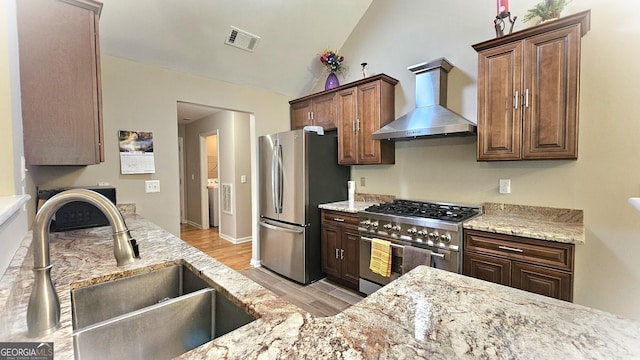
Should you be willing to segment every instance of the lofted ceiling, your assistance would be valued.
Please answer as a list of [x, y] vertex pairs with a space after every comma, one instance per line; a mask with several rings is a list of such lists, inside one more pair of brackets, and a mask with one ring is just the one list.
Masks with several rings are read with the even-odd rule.
[[[296, 98], [308, 94], [319, 79], [325, 77], [326, 73], [317, 58], [325, 48], [340, 49], [373, 0], [143, 0], [99, 0], [104, 4], [100, 20], [101, 53], [223, 81], [262, 88]], [[233, 27], [261, 37], [252, 52], [224, 44]], [[201, 108], [194, 104], [179, 103], [178, 120], [209, 114], [207, 108]]]

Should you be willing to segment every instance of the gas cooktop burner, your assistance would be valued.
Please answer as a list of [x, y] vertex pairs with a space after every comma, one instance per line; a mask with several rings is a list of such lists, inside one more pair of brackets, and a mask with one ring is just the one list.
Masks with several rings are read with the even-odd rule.
[[461, 222], [480, 213], [480, 209], [473, 207], [463, 206], [452, 204], [424, 202], [417, 201], [403, 200], [397, 199], [391, 202], [368, 207], [365, 211], [374, 213], [422, 218], [428, 218], [453, 222]]

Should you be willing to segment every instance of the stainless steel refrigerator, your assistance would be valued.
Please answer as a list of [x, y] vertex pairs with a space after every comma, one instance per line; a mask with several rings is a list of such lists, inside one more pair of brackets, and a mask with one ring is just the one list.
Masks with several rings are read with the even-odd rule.
[[334, 131], [321, 135], [301, 130], [295, 130], [259, 137], [260, 175], [260, 251], [262, 265], [271, 270], [295, 281], [306, 284], [322, 278], [320, 237], [321, 237], [319, 204], [347, 200], [347, 182], [350, 177], [350, 168], [337, 164], [337, 137]]

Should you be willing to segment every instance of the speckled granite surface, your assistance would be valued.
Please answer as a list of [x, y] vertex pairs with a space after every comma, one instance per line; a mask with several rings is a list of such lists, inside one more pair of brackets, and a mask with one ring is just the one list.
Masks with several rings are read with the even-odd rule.
[[585, 234], [583, 222], [583, 210], [578, 210], [531, 206], [493, 203], [484, 203], [484, 215], [471, 219], [463, 224], [463, 228], [502, 234], [506, 234], [564, 243], [585, 244]]
[[331, 203], [321, 204], [318, 207], [321, 209], [331, 210], [336, 211], [352, 213], [356, 213], [363, 210], [372, 205], [378, 204], [376, 202], [354, 201], [352, 204], [347, 201], [341, 201], [339, 202], [335, 202]]
[[117, 206], [120, 212], [124, 215], [135, 214], [136, 212], [136, 204], [134, 203], [123, 203], [121, 204], [117, 204]]
[[391, 195], [377, 194], [359, 193], [355, 193], [355, 200], [357, 201], [361, 201], [375, 203], [379, 204], [380, 203], [389, 202], [395, 199], [395, 196]]
[[[62, 327], [52, 335], [28, 341], [54, 341], [56, 359], [73, 359], [69, 289], [145, 271], [168, 264], [182, 262], [202, 273], [209, 283], [260, 319], [183, 355], [184, 359], [463, 359], [595, 359], [636, 358], [640, 356], [640, 322], [628, 320], [596, 310], [440, 270], [420, 266], [342, 313], [332, 317], [316, 318], [287, 302], [238, 273], [212, 259], [137, 215], [127, 215], [126, 220], [141, 249], [142, 259], [131, 265], [117, 268], [113, 258], [109, 227], [104, 227], [52, 235], [51, 252], [53, 268], [52, 274], [62, 305]], [[32, 255], [29, 250], [30, 238], [26, 238], [0, 283], [0, 340], [5, 341], [25, 341], [26, 321], [26, 305], [31, 288]]]
[[351, 204], [347, 201], [342, 201], [330, 203], [323, 204], [319, 205], [319, 208], [324, 209], [344, 212], [355, 213], [366, 209], [367, 207], [378, 204], [392, 201], [395, 197], [391, 195], [370, 194], [362, 193], [355, 193], [355, 201]]

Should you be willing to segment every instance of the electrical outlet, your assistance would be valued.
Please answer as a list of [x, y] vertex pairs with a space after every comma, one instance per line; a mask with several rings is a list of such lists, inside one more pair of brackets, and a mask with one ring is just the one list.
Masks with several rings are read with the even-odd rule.
[[147, 180], [149, 181], [145, 181], [145, 192], [148, 193], [156, 192], [160, 192], [160, 181], [158, 180]]
[[499, 182], [499, 193], [503, 194], [507, 194], [511, 193], [511, 186], [510, 179], [500, 179]]
[[365, 185], [365, 177], [360, 177], [360, 186], [364, 187]]

